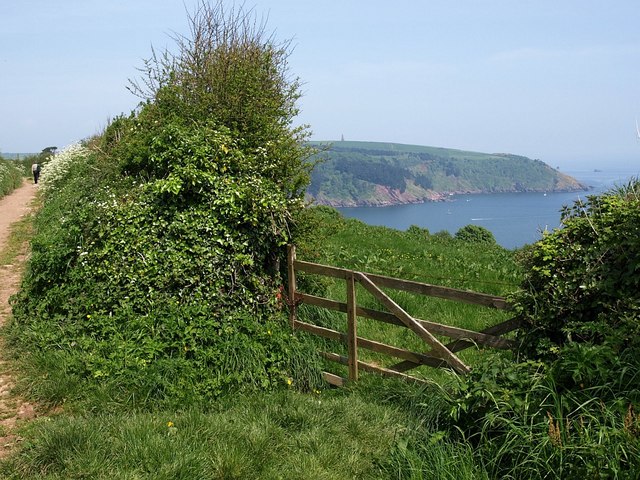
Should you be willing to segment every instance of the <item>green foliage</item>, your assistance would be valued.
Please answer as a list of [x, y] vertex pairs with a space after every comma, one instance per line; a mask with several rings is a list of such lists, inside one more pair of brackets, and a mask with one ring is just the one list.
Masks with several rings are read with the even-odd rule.
[[144, 113], [150, 117], [147, 126], [154, 122], [172, 121], [175, 116], [185, 125], [210, 121], [229, 130], [240, 150], [253, 153], [262, 163], [263, 174], [279, 184], [290, 196], [301, 196], [307, 187], [311, 164], [303, 161], [314, 152], [304, 141], [309, 135], [306, 126], [294, 127], [293, 122], [298, 112], [297, 102], [300, 97], [300, 81], [290, 76], [288, 64], [289, 42], [276, 43], [273, 35], [266, 34], [264, 23], [257, 22], [253, 12], [242, 8], [225, 10], [222, 0], [214, 3], [201, 2], [190, 18], [191, 36], [175, 36], [177, 53], [166, 51], [146, 61], [142, 80], [131, 82], [132, 90], [143, 98], [153, 111]]
[[[404, 398], [403, 389], [397, 385], [382, 387], [382, 381], [359, 388], [370, 398], [380, 395], [392, 408], [400, 408], [413, 424], [382, 463], [384, 471], [395, 471], [400, 478], [431, 478], [434, 473], [445, 478], [632, 478], [640, 465], [640, 416], [636, 413], [640, 400], [637, 355], [616, 355], [607, 344], [574, 343], [561, 349], [552, 364], [533, 360], [521, 362], [512, 355], [487, 354], [471, 357], [472, 373], [452, 383], [450, 378], [431, 371], [427, 375], [441, 383], [442, 388], [429, 388]], [[401, 232], [382, 227], [371, 227], [354, 220], [346, 220], [344, 227], [334, 226], [324, 254], [328, 263], [363, 270], [499, 294], [509, 293], [506, 283], [519, 282], [521, 271], [507, 252], [490, 244], [465, 242], [443, 234], [426, 235], [417, 227]], [[470, 323], [480, 312], [458, 311], [449, 315], [457, 306], [418, 302], [401, 294], [394, 298], [414, 316], [474, 329], [479, 327]], [[409, 338], [387, 329], [361, 322], [358, 335], [406, 347]], [[319, 324], [344, 329], [341, 319], [306, 311]], [[342, 298], [342, 285], [324, 287], [331, 298]], [[358, 291], [358, 303], [375, 308], [363, 294]], [[473, 279], [474, 265], [478, 266], [478, 284]], [[385, 359], [376, 357], [372, 360], [383, 367]], [[450, 460], [454, 453], [460, 456], [455, 463]], [[371, 360], [363, 350], [360, 357]]]
[[539, 362], [518, 363], [500, 358], [493, 358], [476, 366], [471, 375], [464, 378], [450, 394], [452, 417], [455, 421], [451, 433], [458, 433], [465, 442], [470, 442], [491, 478], [631, 478], [640, 466], [640, 419], [634, 408], [640, 399], [637, 383], [620, 383], [615, 386], [606, 384], [581, 390], [567, 391], [557, 381], [558, 371], [575, 370], [576, 365], [559, 358], [550, 368]]
[[13, 190], [21, 185], [23, 180], [23, 173], [16, 161], [6, 160], [0, 156], [0, 198], [12, 192]]
[[524, 254], [523, 262], [527, 272], [521, 293], [514, 298], [520, 316], [526, 323], [526, 332], [523, 338], [527, 353], [551, 356], [564, 346], [576, 342], [607, 346], [613, 355], [622, 355], [626, 352], [640, 352], [640, 326], [640, 182], [634, 179], [628, 186], [597, 196], [589, 196], [584, 203], [580, 201], [562, 211], [562, 227], [545, 236]]
[[383, 185], [389, 188], [404, 192], [406, 188], [406, 182], [405, 177], [407, 173], [405, 169], [397, 166], [379, 162], [372, 162], [364, 155], [356, 155], [349, 158], [341, 157], [335, 158], [335, 169], [342, 175], [347, 174], [356, 179], [370, 183]]
[[[428, 229], [412, 226], [405, 232], [385, 227], [368, 225], [358, 220], [342, 218], [340, 222], [327, 222], [329, 227], [319, 232], [323, 239], [325, 247], [321, 255], [321, 263], [407, 279], [413, 279], [428, 283], [501, 295], [512, 293], [521, 280], [520, 271], [514, 261], [514, 254], [494, 243], [471, 244], [453, 237], [447, 232], [429, 233]], [[317, 207], [319, 212], [336, 211], [328, 207]]]
[[455, 238], [466, 242], [477, 243], [496, 244], [495, 238], [492, 232], [482, 226], [470, 224], [459, 229], [455, 234]]
[[[90, 145], [69, 147], [53, 157], [43, 170], [45, 205], [38, 217], [31, 261], [20, 295], [15, 299], [13, 336], [22, 348], [60, 359], [66, 375], [76, 380], [68, 383], [78, 389], [102, 391], [114, 402], [140, 406], [181, 404], [215, 398], [234, 390], [287, 388], [313, 389], [320, 380], [316, 357], [303, 337], [292, 337], [283, 311], [281, 265], [299, 213], [309, 164], [302, 160], [307, 149], [300, 140], [305, 131], [290, 127], [298, 84], [284, 82], [285, 54], [252, 30], [246, 18], [223, 17], [220, 9], [203, 3], [192, 21], [194, 41], [179, 38], [179, 55], [160, 68], [167, 76], [159, 80], [137, 112], [116, 118]], [[229, 74], [228, 83], [218, 85], [223, 74]], [[46, 357], [33, 360], [48, 365]], [[194, 69], [203, 62], [205, 70]]]
[[430, 234], [429, 230], [427, 228], [416, 226], [418, 225], [410, 225], [407, 230], [407, 233], [416, 237], [421, 238], [428, 238]]
[[311, 388], [315, 383], [312, 362], [300, 341], [290, 337], [283, 325], [278, 298], [278, 272], [271, 267], [274, 256], [288, 239], [286, 224], [290, 200], [270, 181], [253, 173], [256, 160], [233, 148], [229, 134], [169, 126], [169, 132], [159, 132], [166, 145], [151, 156], [158, 165], [166, 165], [169, 174], [150, 182], [128, 183], [127, 193], [119, 192], [124, 185], [97, 187], [85, 183], [101, 157], [71, 165], [67, 184], [50, 194], [40, 215], [39, 236], [33, 240], [33, 260], [15, 308], [21, 340], [46, 351], [53, 347], [68, 354], [69, 374], [99, 382], [114, 382], [154, 401], [181, 401], [185, 398], [215, 396], [240, 388], [271, 388], [294, 381], [300, 388]]
[[[0, 466], [0, 472], [9, 478], [59, 478], [86, 475], [98, 478], [180, 478], [228, 476], [297, 478], [306, 474], [323, 478], [633, 478], [640, 467], [640, 400], [636, 361], [632, 356], [611, 357], [606, 345], [573, 342], [549, 365], [534, 360], [519, 364], [509, 355], [489, 355], [485, 362], [475, 356], [470, 377], [435, 376], [440, 382], [421, 387], [364, 374], [358, 386], [308, 395], [289, 393], [227, 396], [201, 410], [183, 408], [190, 403], [186, 393], [205, 386], [190, 364], [203, 350], [179, 353], [186, 340], [202, 338], [190, 331], [201, 323], [204, 334], [219, 317], [203, 315], [194, 300], [149, 304], [149, 314], [126, 315], [118, 303], [111, 313], [145, 333], [125, 342], [128, 328], [102, 316], [100, 325], [106, 325], [101, 347], [107, 361], [95, 353], [88, 358], [103, 367], [121, 366], [88, 381], [77, 370], [93, 364], [73, 356], [104, 331], [75, 337], [76, 345], [66, 345], [54, 330], [83, 327], [89, 319], [72, 316], [44, 320], [30, 333], [50, 337], [25, 349], [23, 357], [47, 366], [29, 376], [45, 398], [58, 399], [52, 403], [72, 402], [80, 412], [111, 411], [132, 406], [145, 410], [163, 395], [173, 395], [180, 411], [126, 412], [126, 417], [86, 413], [73, 417], [62, 416], [35, 424], [23, 434], [22, 454]], [[504, 295], [520, 282], [522, 272], [514, 263], [513, 253], [491, 245], [467, 243], [443, 234], [427, 235], [421, 228], [401, 232], [345, 219], [328, 206], [304, 209], [304, 219], [295, 227], [308, 241], [299, 251], [299, 257], [365, 270]], [[151, 226], [145, 224], [143, 212], [162, 204], [178, 212], [192, 211], [174, 197], [182, 195], [159, 191], [149, 183], [120, 178], [118, 165], [100, 165], [97, 155], [74, 165], [67, 185], [46, 200], [44, 210], [60, 211], [59, 216], [39, 215], [38, 228], [57, 228], [45, 250], [64, 257], [64, 261], [45, 260], [55, 274], [76, 269], [82, 260], [93, 255], [92, 249], [78, 250], [78, 238], [91, 242], [93, 229], [104, 232], [99, 249], [130, 231], [140, 231], [141, 242], [160, 251], [172, 243], [149, 243]], [[240, 369], [252, 370], [255, 351], [283, 352], [293, 370], [310, 367], [303, 339], [285, 336], [262, 345], [253, 342], [267, 325], [234, 311], [234, 321], [223, 326], [253, 330], [259, 334], [223, 333], [225, 347], [213, 351]], [[141, 253], [152, 267], [161, 254], [133, 246], [133, 236], [127, 242], [115, 244], [125, 257], [108, 274], [136, 279], [125, 286], [140, 293], [156, 286], [134, 270], [145, 268]], [[444, 302], [421, 306], [404, 296], [397, 300], [418, 316], [476, 329], [477, 312], [459, 311]], [[175, 345], [172, 355], [136, 368], [136, 357], [170, 334]], [[159, 231], [189, 236], [188, 231], [170, 223], [171, 215], [158, 211]], [[63, 298], [81, 298], [78, 286], [57, 298], [43, 300], [51, 308]], [[344, 295], [344, 285], [314, 285], [332, 296]], [[384, 343], [408, 339], [382, 332]], [[193, 274], [173, 253], [166, 255], [181, 265], [187, 277]], [[207, 194], [190, 192], [183, 200], [196, 197], [198, 205]], [[292, 376], [292, 387], [303, 385], [305, 376]], [[311, 231], [321, 239], [326, 248], [317, 250]], [[212, 370], [219, 371], [216, 360], [206, 358]], [[363, 326], [360, 335], [379, 334]], [[189, 259], [208, 272], [195, 255]], [[159, 292], [149, 291], [145, 298], [158, 298]], [[99, 226], [110, 215], [115, 219], [105, 226]], [[104, 180], [112, 175], [118, 180], [115, 185]], [[179, 248], [191, 248], [189, 237]], [[225, 386], [208, 383], [211, 391]], [[89, 387], [93, 400], [83, 399]], [[180, 223], [192, 221], [187, 216], [180, 216]], [[244, 356], [230, 346], [240, 345]], [[493, 317], [482, 320], [490, 324], [498, 320]], [[575, 388], [567, 389], [569, 376]], [[333, 317], [317, 323], [339, 321]], [[76, 207], [62, 209], [65, 202]], [[84, 283], [90, 292], [94, 283]], [[154, 315], [158, 322], [147, 324]]]
[[501, 357], [481, 363], [451, 391], [451, 411], [455, 429], [474, 445], [492, 478], [634, 478], [640, 465], [640, 417], [636, 412], [640, 401], [638, 332], [638, 238], [640, 197], [638, 180], [634, 180], [627, 185], [576, 204], [563, 210], [563, 226], [521, 252], [525, 274], [522, 290], [513, 296], [518, 316], [525, 322], [522, 337], [522, 353], [534, 359], [519, 364]]

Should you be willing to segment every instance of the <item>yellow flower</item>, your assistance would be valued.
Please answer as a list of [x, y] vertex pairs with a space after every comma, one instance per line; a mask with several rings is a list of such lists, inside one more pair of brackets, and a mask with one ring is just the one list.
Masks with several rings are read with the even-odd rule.
[[288, 385], [292, 385], [293, 381], [291, 378], [287, 378], [287, 383]]
[[170, 422], [167, 422], [167, 427], [171, 428], [174, 427], [174, 423], [172, 421], [168, 421]]

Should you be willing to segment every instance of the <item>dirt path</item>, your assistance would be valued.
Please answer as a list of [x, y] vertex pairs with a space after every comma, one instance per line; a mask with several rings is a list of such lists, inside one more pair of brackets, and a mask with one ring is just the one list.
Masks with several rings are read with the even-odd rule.
[[[14, 376], [8, 360], [3, 357], [5, 350], [2, 344], [4, 339], [0, 338], [0, 458], [4, 457], [10, 453], [13, 447], [19, 439], [13, 432], [18, 421], [31, 418], [35, 415], [33, 406], [17, 397], [12, 392], [14, 384]], [[30, 182], [25, 181], [22, 186], [9, 195], [0, 199], [0, 253], [6, 248], [12, 224], [20, 220], [31, 211], [37, 188]], [[0, 325], [5, 325], [11, 313], [11, 308], [9, 304], [9, 297], [17, 292], [22, 276], [26, 255], [19, 255], [10, 265], [0, 265]]]

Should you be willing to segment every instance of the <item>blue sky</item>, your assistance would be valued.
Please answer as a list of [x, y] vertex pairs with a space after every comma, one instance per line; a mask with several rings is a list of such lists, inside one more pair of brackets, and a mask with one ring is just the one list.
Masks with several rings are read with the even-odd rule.
[[[640, 144], [635, 131], [640, 112], [640, 2], [636, 0], [597, 1], [593, 0], [458, 0], [334, 1], [270, 0], [244, 3], [268, 18], [267, 25], [279, 40], [294, 39], [289, 68], [305, 83], [299, 122], [309, 124], [315, 140], [351, 140], [384, 141], [526, 155], [563, 168], [640, 165]], [[111, 117], [131, 111], [139, 101], [125, 89], [152, 49], [172, 48], [171, 32], [187, 33], [187, 9], [191, 11], [196, 0], [2, 0], [0, 23], [0, 152], [36, 152], [50, 145], [60, 147], [101, 131]]]

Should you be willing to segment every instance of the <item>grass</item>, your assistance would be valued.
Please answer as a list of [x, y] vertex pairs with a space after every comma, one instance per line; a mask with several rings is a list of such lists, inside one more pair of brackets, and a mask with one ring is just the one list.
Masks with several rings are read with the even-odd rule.
[[12, 225], [9, 236], [5, 248], [0, 251], [0, 265], [10, 265], [14, 263], [18, 257], [27, 253], [29, 246], [29, 242], [33, 233], [33, 219], [32, 215], [28, 215]]
[[23, 176], [22, 165], [17, 162], [6, 160], [0, 157], [0, 198], [10, 193], [21, 185], [23, 180]]
[[143, 479], [296, 478], [333, 479], [380, 478], [382, 471], [375, 459], [384, 459], [401, 431], [401, 418], [391, 409], [370, 403], [357, 396], [301, 395], [291, 391], [234, 398], [213, 407], [208, 411], [189, 409], [183, 412], [134, 413], [125, 417], [114, 415], [63, 416], [40, 420], [30, 425], [28, 435], [37, 438], [0, 471], [10, 478], [53, 479], [64, 478], [120, 479], [131, 478]]
[[[474, 385], [468, 393], [488, 402], [488, 415], [468, 411], [473, 430], [459, 429], [451, 414], [456, 404], [449, 388], [460, 380], [451, 372], [426, 369], [422, 374], [431, 379], [426, 385], [418, 386], [365, 373], [359, 382], [341, 390], [328, 388], [307, 395], [291, 389], [272, 393], [236, 394], [207, 405], [186, 403], [175, 409], [145, 407], [144, 400], [115, 405], [109, 392], [96, 389], [88, 396], [74, 397], [77, 387], [65, 372], [64, 359], [32, 352], [16, 352], [25, 369], [22, 388], [47, 406], [55, 406], [58, 414], [37, 419], [19, 431], [24, 440], [18, 453], [0, 464], [0, 477], [10, 479], [292, 479], [432, 479], [547, 478], [633, 478], [640, 467], [639, 445], [640, 419], [625, 402], [623, 394], [615, 409], [587, 396], [559, 393], [548, 380], [526, 385], [525, 403], [511, 402], [512, 388], [482, 390], [483, 385], [493, 385], [493, 377]], [[472, 284], [489, 293], [506, 295], [512, 290], [520, 274], [513, 261], [513, 253], [498, 248], [467, 245], [441, 235], [414, 238], [408, 233], [370, 227], [351, 221], [325, 225], [332, 232], [316, 261], [383, 273], [392, 268], [405, 273], [404, 277], [435, 283], [438, 278], [457, 288], [472, 288]], [[477, 313], [449, 302], [417, 300], [403, 294], [397, 299], [408, 311], [422, 317], [475, 328], [500, 320], [502, 313], [484, 308], [488, 315], [476, 323]], [[410, 346], [413, 338], [406, 330], [364, 321], [359, 332]], [[345, 285], [305, 277], [302, 283], [311, 290], [322, 290], [330, 297], [342, 297]], [[331, 324], [345, 321], [332, 313], [319, 310], [311, 313], [319, 323]], [[473, 365], [482, 351], [472, 351], [464, 360]], [[363, 302], [375, 303], [362, 294]]]

